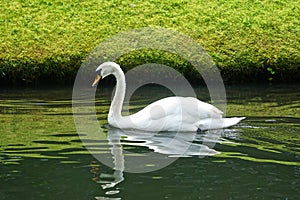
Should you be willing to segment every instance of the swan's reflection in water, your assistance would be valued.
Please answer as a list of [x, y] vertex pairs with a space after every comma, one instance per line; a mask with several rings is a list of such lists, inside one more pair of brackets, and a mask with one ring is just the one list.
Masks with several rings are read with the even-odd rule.
[[[138, 146], [146, 147], [154, 151], [154, 152], [172, 157], [202, 156], [214, 155], [219, 153], [210, 147], [211, 145], [217, 143], [221, 132], [221, 130], [214, 130], [209, 131], [209, 134], [198, 134], [190, 132], [166, 132], [158, 133], [144, 132], [133, 130], [123, 130], [115, 128], [108, 128], [108, 138], [109, 142], [112, 146], [124, 144], [125, 145]], [[119, 139], [122, 138], [122, 141]]]
[[[221, 142], [221, 135], [223, 134], [223, 130], [210, 130], [203, 133], [179, 132], [167, 132], [159, 133], [143, 132], [135, 130], [124, 130], [107, 126], [107, 138], [112, 158], [112, 166], [114, 170], [114, 174], [107, 174], [101, 173], [98, 182], [104, 190], [115, 189], [106, 192], [106, 195], [110, 195], [119, 193], [115, 186], [124, 180], [124, 171], [129, 172], [140, 172], [155, 171], [146, 169], [143, 171], [139, 168], [134, 168], [138, 165], [146, 168], [147, 164], [142, 162], [147, 160], [148, 164], [150, 159], [156, 166], [160, 166], [157, 162], [164, 160], [165, 163], [161, 164], [161, 168], [166, 166], [174, 161], [179, 157], [199, 156], [200, 159], [206, 156], [210, 156], [220, 153], [213, 149], [214, 145]], [[138, 152], [131, 152], [130, 147], [141, 147], [145, 147], [151, 150], [136, 153]], [[96, 199], [110, 199], [108, 198], [96, 197]], [[165, 162], [168, 158], [169, 162]], [[135, 154], [135, 156], [131, 155]], [[156, 158], [160, 157], [160, 159]]]

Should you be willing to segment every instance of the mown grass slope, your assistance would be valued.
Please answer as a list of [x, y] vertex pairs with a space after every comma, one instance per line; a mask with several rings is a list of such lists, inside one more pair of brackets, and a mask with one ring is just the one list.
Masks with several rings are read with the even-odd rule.
[[[10, 1], [2, 0], [0, 4], [0, 78], [2, 83], [33, 82], [39, 82], [50, 78], [54, 81], [73, 80], [79, 66], [92, 49], [104, 40], [115, 34], [131, 29], [150, 26], [170, 28], [189, 36], [198, 42], [213, 58], [220, 69], [225, 80], [244, 82], [274, 79], [278, 81], [288, 81], [300, 79], [300, 6], [299, 2], [294, 0], [270, 0], [254, 1], [226, 0], [213, 1], [209, 0], [197, 1], [178, 0], [164, 1], [153, 0], [149, 1], [139, 1], [135, 0], [115, 1], [91, 0], [87, 1], [71, 0], [54, 0], [50, 1], [42, 0], [14, 0]], [[131, 62], [124, 61], [120, 63], [127, 70], [129, 63], [134, 63], [135, 56], [128, 56]], [[146, 55], [147, 61], [151, 60], [156, 53]], [[172, 65], [176, 68], [180, 63], [176, 64], [176, 58]]]

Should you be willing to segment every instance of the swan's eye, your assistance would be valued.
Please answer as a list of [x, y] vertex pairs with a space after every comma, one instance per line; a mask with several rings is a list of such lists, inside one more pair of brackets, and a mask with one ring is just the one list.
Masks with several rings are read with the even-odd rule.
[[101, 72], [102, 74], [102, 69], [98, 69], [100, 70], [95, 71], [95, 76], [98, 75], [102, 76]]

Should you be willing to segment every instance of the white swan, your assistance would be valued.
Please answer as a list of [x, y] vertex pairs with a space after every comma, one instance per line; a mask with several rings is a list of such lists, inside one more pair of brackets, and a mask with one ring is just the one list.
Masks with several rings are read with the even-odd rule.
[[155, 132], [160, 131], [172, 131], [191, 132], [204, 130], [225, 128], [236, 124], [246, 117], [222, 118], [223, 112], [209, 104], [192, 97], [179, 97], [177, 96], [165, 98], [152, 103], [136, 113], [129, 116], [122, 116], [121, 112], [125, 94], [126, 86], [124, 73], [119, 65], [113, 62], [105, 62], [96, 69], [96, 78], [92, 86], [96, 86], [99, 81], [109, 75], [114, 75], [116, 79], [116, 89], [114, 97], [111, 104], [108, 116], [108, 123], [113, 126], [122, 129], [136, 129], [138, 130]]

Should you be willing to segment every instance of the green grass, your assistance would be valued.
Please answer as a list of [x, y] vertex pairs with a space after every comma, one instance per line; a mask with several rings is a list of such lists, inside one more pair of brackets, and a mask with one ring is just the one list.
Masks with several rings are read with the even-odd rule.
[[[0, 0], [0, 82], [14, 83], [22, 81], [29, 82], [39, 82], [48, 78], [54, 81], [73, 80], [78, 68], [90, 51], [103, 41], [113, 35], [130, 29], [151, 26], [169, 28], [190, 36], [206, 49], [221, 70], [224, 80], [244, 82], [262, 80], [288, 81], [300, 79], [300, 7], [299, 1], [291, 0], [278, 0], [246, 1], [233, 0], [227, 1], [212, 1], [208, 0], [200, 1], [184, 1], [180, 0], [164, 1], [153, 0], [149, 1], [103, 1], [99, 0], [81, 1], [75, 0], [71, 1], [65, 0], [42, 1], [38, 0]], [[170, 59], [160, 55], [160, 59], [155, 58], [156, 52], [145, 55], [147, 63], [153, 60], [172, 64], [176, 68], [186, 68], [178, 58]], [[139, 55], [132, 55], [120, 60], [121, 64], [127, 69], [132, 64], [140, 62], [135, 61]]]

